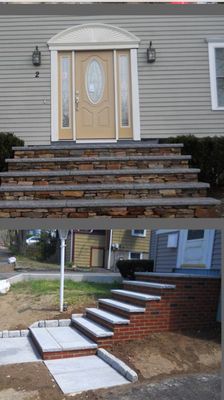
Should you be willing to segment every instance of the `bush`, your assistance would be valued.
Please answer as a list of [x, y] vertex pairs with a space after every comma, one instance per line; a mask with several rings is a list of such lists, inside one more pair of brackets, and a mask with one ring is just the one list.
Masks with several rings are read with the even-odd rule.
[[40, 262], [49, 260], [51, 257], [51, 256], [55, 255], [57, 249], [57, 245], [58, 241], [57, 237], [52, 237], [50, 232], [42, 232], [41, 235], [40, 240], [36, 245], [36, 246], [39, 251], [39, 253], [37, 257], [36, 256], [37, 261], [41, 261]]
[[192, 135], [182, 136], [174, 137], [163, 140], [163, 142], [168, 143], [183, 143], [184, 147], [181, 154], [188, 154], [192, 156], [192, 160], [190, 160], [190, 166], [202, 169], [199, 175], [199, 179], [208, 183], [210, 183], [211, 186], [224, 185], [224, 137], [212, 137], [198, 138]]
[[25, 144], [24, 143], [21, 139], [17, 138], [14, 134], [10, 133], [6, 133], [0, 132], [0, 171], [4, 171], [7, 170], [7, 164], [5, 163], [5, 159], [8, 158], [12, 158], [13, 156], [12, 146], [22, 146]]
[[135, 272], [153, 272], [154, 262], [154, 260], [149, 260], [145, 259], [143, 260], [118, 260], [116, 264], [117, 267], [119, 271], [123, 278], [133, 280], [135, 280]]

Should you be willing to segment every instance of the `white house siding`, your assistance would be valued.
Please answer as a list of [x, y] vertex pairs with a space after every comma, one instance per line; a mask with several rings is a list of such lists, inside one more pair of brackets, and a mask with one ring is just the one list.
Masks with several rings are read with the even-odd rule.
[[[100, 22], [112, 24], [124, 28], [138, 36], [141, 40], [138, 56], [140, 100], [141, 138], [147, 138], [162, 137], [181, 134], [214, 135], [223, 135], [224, 117], [224, 111], [211, 111], [211, 104], [208, 55], [208, 46], [205, 39], [211, 37], [224, 38], [224, 16], [129, 16], [67, 16], [50, 15], [22, 16], [2, 16], [0, 18], [0, 131], [11, 131], [25, 140], [27, 144], [48, 144], [50, 140], [50, 53], [47, 46], [47, 42], [52, 36], [69, 27], [89, 22]], [[146, 59], [146, 49], [151, 39], [157, 52], [157, 61], [153, 64], [147, 64]], [[32, 67], [31, 56], [36, 44], [42, 52], [42, 67]], [[40, 73], [40, 77], [35, 80], [34, 75], [37, 69]]]
[[[150, 250], [149, 258], [153, 258], [155, 263], [154, 267], [156, 272], [172, 272], [176, 267], [178, 248], [167, 248], [167, 241], [169, 233], [156, 234], [156, 231], [152, 231], [151, 235]], [[216, 229], [215, 234], [213, 247], [212, 258], [211, 269], [221, 269], [221, 231], [217, 230]]]

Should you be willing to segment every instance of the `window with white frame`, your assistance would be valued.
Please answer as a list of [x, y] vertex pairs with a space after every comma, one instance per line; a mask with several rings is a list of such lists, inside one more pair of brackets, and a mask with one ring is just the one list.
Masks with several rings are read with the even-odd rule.
[[146, 237], [146, 230], [142, 230], [134, 229], [136, 230], [132, 230], [132, 236], [142, 237]]
[[143, 258], [143, 254], [138, 252], [129, 252], [129, 259], [134, 259], [139, 260]]
[[218, 42], [214, 43], [214, 42], [209, 43], [209, 58], [210, 74], [211, 94], [212, 110], [224, 110], [224, 41], [222, 42]]

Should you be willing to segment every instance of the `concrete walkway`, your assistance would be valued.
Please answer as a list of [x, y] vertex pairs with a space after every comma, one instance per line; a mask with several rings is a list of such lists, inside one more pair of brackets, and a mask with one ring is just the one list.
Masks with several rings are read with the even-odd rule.
[[102, 388], [109, 388], [115, 386], [131, 383], [109, 365], [97, 356], [87, 356], [83, 357], [66, 359], [45, 361], [45, 364], [64, 394], [68, 394], [77, 393], [89, 390], [94, 390]]
[[21, 363], [29, 362], [42, 361], [33, 344], [29, 337], [18, 337], [16, 338], [0, 338], [0, 365], [14, 364]]
[[[104, 283], [121, 282], [122, 280], [120, 273], [106, 272], [97, 273], [85, 272], [84, 273], [78, 272], [65, 272], [65, 279], [68, 279], [77, 282], [87, 281], [88, 282]], [[60, 279], [60, 272], [26, 272], [22, 273], [14, 273], [13, 275], [1, 273], [1, 279], [9, 279], [10, 284], [13, 284], [19, 282], [33, 280], [56, 280]]]

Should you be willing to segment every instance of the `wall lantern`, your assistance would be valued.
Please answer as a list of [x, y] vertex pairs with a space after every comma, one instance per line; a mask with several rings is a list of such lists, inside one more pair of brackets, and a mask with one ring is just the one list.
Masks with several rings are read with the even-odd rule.
[[34, 51], [33, 50], [32, 58], [32, 62], [34, 66], [40, 66], [41, 64], [41, 53], [38, 48], [38, 47], [37, 45]]
[[155, 62], [156, 58], [156, 52], [155, 48], [152, 47], [152, 41], [150, 41], [149, 48], [147, 50], [147, 61], [148, 63], [152, 63]]

